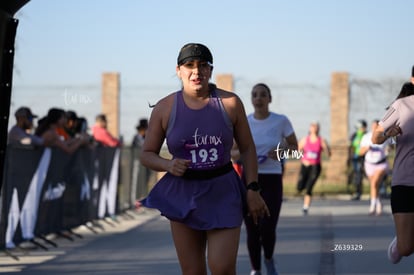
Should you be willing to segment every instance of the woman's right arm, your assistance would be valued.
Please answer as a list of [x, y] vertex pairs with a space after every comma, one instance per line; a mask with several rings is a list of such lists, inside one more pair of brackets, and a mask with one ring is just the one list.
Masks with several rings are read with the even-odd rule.
[[299, 151], [303, 151], [306, 140], [306, 137], [303, 137], [303, 139], [302, 137], [298, 143], [298, 147], [297, 150]]
[[154, 171], [167, 171], [176, 176], [182, 176], [189, 165], [190, 160], [176, 159], [171, 160], [160, 156], [160, 151], [165, 139], [168, 125], [169, 115], [170, 115], [174, 99], [174, 95], [170, 95], [160, 101], [155, 105], [150, 117], [148, 127], [145, 138], [140, 157], [140, 160], [143, 165]]

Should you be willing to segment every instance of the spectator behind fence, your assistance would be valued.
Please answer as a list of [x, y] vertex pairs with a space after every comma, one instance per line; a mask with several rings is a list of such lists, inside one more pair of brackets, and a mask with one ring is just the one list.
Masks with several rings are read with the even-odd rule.
[[136, 127], [137, 132], [133, 138], [132, 145], [134, 147], [142, 147], [142, 146], [144, 142], [146, 131], [148, 127], [148, 120], [145, 118], [141, 119], [140, 119], [139, 123]]
[[33, 121], [38, 115], [34, 115], [28, 107], [20, 107], [15, 113], [16, 123], [10, 130], [8, 134], [8, 144], [19, 145], [28, 145], [41, 146], [44, 144], [44, 140], [40, 137], [31, 133], [34, 126]]
[[36, 134], [44, 139], [44, 145], [48, 147], [56, 147], [62, 150], [67, 153], [72, 153], [76, 151], [79, 147], [87, 143], [88, 139], [86, 136], [82, 135], [76, 138], [66, 139], [61, 134], [61, 130], [64, 127], [66, 119], [65, 111], [61, 109], [55, 108], [51, 108], [48, 112], [47, 116], [43, 118], [39, 121], [39, 125], [36, 130]]
[[120, 140], [111, 135], [111, 134], [107, 129], [107, 120], [106, 115], [102, 114], [100, 114], [96, 116], [96, 118], [95, 125], [92, 127], [92, 131], [93, 137], [95, 141], [104, 146], [112, 147], [116, 147], [121, 145], [121, 144]]
[[89, 128], [87, 119], [84, 117], [77, 117], [76, 126], [75, 124], [74, 133], [74, 137], [77, 138], [82, 136], [87, 139], [88, 139], [88, 145], [90, 146], [94, 146], [94, 139], [90, 132], [90, 128]]
[[78, 117], [76, 124], [75, 133], [75, 137], [86, 135], [89, 139], [90, 143], [92, 143], [94, 139], [93, 138], [90, 132], [90, 129], [88, 125], [89, 125], [87, 119], [84, 117]]
[[70, 111], [66, 111], [66, 122], [64, 126], [64, 130], [65, 130], [68, 136], [72, 138], [75, 137], [77, 128], [78, 121], [78, 117], [75, 111], [69, 110]]
[[[134, 186], [135, 194], [135, 208], [139, 208], [141, 206], [140, 199], [142, 199], [142, 196], [145, 195], [151, 183], [156, 182], [156, 174], [152, 170], [145, 166], [139, 161], [138, 168], [139, 173], [137, 173], [137, 183], [144, 183], [144, 185], [137, 184]], [[138, 124], [135, 128], [137, 132], [134, 136], [132, 142], [132, 147], [138, 158], [138, 160], [141, 153], [145, 138], [146, 133], [148, 126], [148, 119], [144, 118], [140, 119]]]
[[84, 117], [80, 117], [77, 119], [76, 126], [74, 132], [75, 132], [75, 136], [85, 133], [88, 133], [89, 128], [87, 119]]

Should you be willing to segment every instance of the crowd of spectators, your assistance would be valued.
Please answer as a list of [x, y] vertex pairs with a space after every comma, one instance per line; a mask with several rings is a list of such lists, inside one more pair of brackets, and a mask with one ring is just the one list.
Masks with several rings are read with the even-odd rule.
[[16, 123], [10, 129], [8, 135], [8, 144], [18, 146], [31, 146], [36, 147], [40, 146], [51, 147], [56, 147], [68, 153], [72, 153], [82, 146], [95, 146], [118, 147], [122, 146], [121, 140], [111, 134], [107, 127], [108, 123], [107, 118], [105, 114], [98, 114], [95, 120], [95, 124], [91, 127], [88, 126], [87, 118], [78, 116], [76, 112], [72, 110], [66, 110], [58, 108], [50, 108], [44, 117], [40, 117], [32, 112], [29, 107], [23, 106], [16, 110], [15, 114]]

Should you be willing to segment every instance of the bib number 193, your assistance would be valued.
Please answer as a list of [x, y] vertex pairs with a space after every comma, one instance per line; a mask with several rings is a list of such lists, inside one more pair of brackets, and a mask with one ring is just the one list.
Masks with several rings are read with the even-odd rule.
[[203, 163], [209, 161], [213, 162], [217, 160], [218, 158], [218, 153], [216, 148], [210, 148], [209, 150], [205, 149], [195, 150], [190, 150], [191, 157], [192, 161], [192, 163]]

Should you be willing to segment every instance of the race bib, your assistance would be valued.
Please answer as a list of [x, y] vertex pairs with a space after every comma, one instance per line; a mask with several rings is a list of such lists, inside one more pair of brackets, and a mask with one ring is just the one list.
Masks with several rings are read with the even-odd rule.
[[366, 160], [371, 163], [377, 163], [384, 159], [384, 155], [383, 152], [379, 148], [371, 147], [370, 150], [366, 156]]
[[310, 160], [316, 160], [318, 157], [318, 153], [313, 151], [310, 151], [306, 152], [306, 158]]
[[214, 145], [210, 144], [198, 145], [198, 146], [186, 144], [185, 149], [185, 153], [186, 159], [191, 160], [190, 169], [201, 169], [216, 168], [221, 162], [221, 156], [223, 156], [224, 148], [223, 144]]

